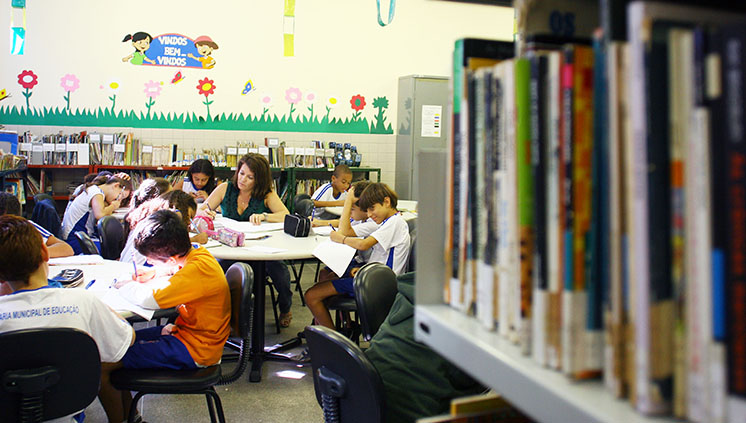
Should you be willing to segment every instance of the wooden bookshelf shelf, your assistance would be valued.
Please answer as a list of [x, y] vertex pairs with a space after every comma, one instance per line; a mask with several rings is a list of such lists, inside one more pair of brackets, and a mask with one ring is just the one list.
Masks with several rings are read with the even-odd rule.
[[92, 167], [89, 165], [29, 165], [28, 168], [31, 169], [88, 169]]

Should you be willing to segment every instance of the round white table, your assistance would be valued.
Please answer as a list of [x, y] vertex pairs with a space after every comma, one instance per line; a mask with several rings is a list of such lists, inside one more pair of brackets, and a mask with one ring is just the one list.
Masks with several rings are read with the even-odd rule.
[[[261, 233], [250, 233], [245, 236], [249, 238], [265, 235], [270, 237], [260, 240], [245, 240], [243, 247], [229, 247], [224, 245], [208, 248], [215, 258], [247, 262], [252, 267], [254, 274], [254, 314], [252, 331], [251, 354], [251, 368], [249, 378], [250, 382], [260, 382], [262, 366], [264, 360], [272, 357], [271, 352], [264, 349], [265, 337], [265, 289], [264, 282], [266, 273], [265, 268], [266, 261], [291, 260], [313, 258], [312, 253], [316, 246], [329, 237], [311, 233], [309, 237], [294, 238], [280, 230]], [[284, 250], [273, 253], [263, 252], [253, 247], [268, 247]]]

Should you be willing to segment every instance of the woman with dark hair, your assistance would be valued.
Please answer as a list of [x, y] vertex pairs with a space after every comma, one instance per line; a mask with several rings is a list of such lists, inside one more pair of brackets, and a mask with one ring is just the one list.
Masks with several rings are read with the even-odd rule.
[[114, 176], [99, 176], [87, 184], [80, 194], [71, 201], [63, 217], [62, 226], [62, 239], [72, 246], [75, 254], [80, 254], [82, 249], [74, 232], [85, 231], [89, 236], [93, 235], [96, 221], [104, 216], [110, 215], [119, 207], [123, 195], [132, 190], [130, 181]]
[[[283, 222], [285, 217], [289, 212], [277, 194], [272, 188], [272, 179], [269, 163], [264, 156], [257, 154], [246, 154], [238, 161], [237, 169], [232, 179], [217, 186], [207, 199], [199, 208], [197, 215], [216, 216], [214, 211], [220, 205], [222, 216], [239, 221], [249, 221], [257, 225], [263, 222]], [[288, 327], [292, 318], [290, 309], [292, 302], [292, 292], [290, 288], [290, 277], [287, 267], [283, 262], [275, 261], [267, 261], [266, 269], [278, 292], [278, 299], [280, 311], [280, 326]], [[228, 261], [222, 260], [220, 265], [231, 266]]]
[[144, 60], [154, 65], [157, 62], [145, 56], [145, 52], [149, 49], [152, 38], [147, 32], [137, 32], [133, 34], [127, 34], [122, 41], [126, 42], [131, 40], [135, 51], [131, 54], [123, 58], [122, 61], [125, 62], [129, 61], [135, 65], [142, 65]]
[[174, 183], [174, 189], [181, 190], [192, 195], [196, 201], [200, 203], [207, 199], [216, 187], [214, 167], [210, 161], [206, 159], [198, 159], [193, 162], [187, 171], [185, 178]]

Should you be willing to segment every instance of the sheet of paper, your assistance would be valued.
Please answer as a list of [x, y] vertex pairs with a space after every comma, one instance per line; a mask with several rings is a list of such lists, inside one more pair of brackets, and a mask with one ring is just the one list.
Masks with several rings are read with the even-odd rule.
[[113, 309], [117, 311], [129, 311], [138, 315], [149, 321], [151, 320], [155, 311], [143, 308], [132, 303], [122, 297], [117, 289], [112, 288], [107, 290], [105, 294], [101, 297], [101, 301], [108, 305]]
[[222, 217], [215, 220], [216, 230], [218, 225], [220, 225], [227, 228], [246, 233], [254, 233], [281, 230], [285, 227], [283, 222], [276, 223], [266, 223], [264, 222], [259, 225], [255, 225], [250, 222], [241, 222], [231, 219]]
[[252, 246], [247, 248], [248, 251], [256, 252], [258, 253], [273, 254], [282, 252], [287, 251], [287, 249], [277, 248], [274, 247], [255, 245], [257, 246]]
[[53, 258], [49, 259], [49, 265], [81, 265], [104, 264], [105, 260], [101, 256], [97, 255], [75, 255], [77, 256], [63, 257]]
[[421, 129], [421, 137], [441, 137], [442, 106], [438, 105], [423, 105], [421, 119], [422, 124]]
[[342, 276], [349, 265], [357, 250], [346, 245], [334, 242], [330, 240], [327, 240], [319, 244], [314, 250], [312, 254], [325, 264], [340, 277]]
[[217, 247], [223, 245], [218, 241], [214, 239], [208, 239], [207, 243], [203, 244], [201, 244], [202, 247], [207, 248], [212, 248]]
[[330, 234], [334, 229], [330, 226], [319, 226], [321, 227], [316, 227], [312, 228], [314, 234], [319, 235], [329, 236]]

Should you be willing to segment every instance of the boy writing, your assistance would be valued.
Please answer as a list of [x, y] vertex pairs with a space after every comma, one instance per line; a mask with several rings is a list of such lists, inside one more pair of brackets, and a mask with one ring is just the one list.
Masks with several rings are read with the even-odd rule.
[[[157, 267], [148, 269], [137, 269], [136, 281], [124, 281], [116, 285], [120, 294], [131, 302], [150, 309], [177, 307], [179, 315], [174, 324], [138, 330], [135, 344], [128, 351], [122, 361], [125, 368], [152, 368], [191, 369], [210, 366], [220, 362], [224, 345], [229, 335], [229, 322], [231, 307], [228, 285], [221, 267], [212, 255], [203, 248], [194, 248], [190, 242], [187, 227], [175, 211], [158, 210], [137, 225], [134, 237], [135, 248]], [[144, 284], [157, 276], [170, 276], [167, 284]]]
[[346, 192], [350, 185], [352, 178], [352, 173], [350, 169], [347, 165], [341, 164], [335, 167], [332, 177], [330, 182], [323, 185], [316, 190], [311, 197], [314, 203], [314, 211], [312, 215], [312, 219], [332, 219], [337, 217], [323, 208], [327, 207], [342, 206], [345, 204]]
[[[371, 183], [361, 194], [359, 200], [355, 198], [355, 192], [348, 196], [340, 219], [339, 230], [330, 233], [330, 239], [362, 251], [372, 250], [368, 261], [382, 263], [388, 266], [398, 275], [404, 272], [409, 255], [410, 241], [408, 226], [396, 209], [397, 194], [384, 183]], [[341, 279], [317, 283], [305, 293], [306, 302], [317, 323], [333, 329], [331, 316], [323, 301], [327, 297], [340, 294], [354, 296], [353, 279], [359, 268], [353, 261]], [[369, 217], [376, 225], [362, 224], [353, 227], [349, 223], [352, 204], [357, 201], [361, 210], [366, 210]]]
[[[102, 362], [101, 383], [99, 397], [110, 422], [120, 422], [127, 417], [122, 407], [121, 394], [112, 387], [109, 381], [109, 373], [116, 367], [134, 341], [134, 331], [128, 323], [91, 293], [83, 289], [61, 289], [49, 287], [47, 282], [49, 251], [37, 229], [28, 221], [18, 216], [6, 215], [0, 217], [0, 284], [10, 288], [11, 294], [0, 297], [0, 308], [8, 318], [0, 319], [0, 332], [32, 328], [61, 327], [79, 329], [89, 334], [97, 344]], [[50, 315], [13, 315], [13, 311], [48, 308], [60, 307], [78, 312]]]

